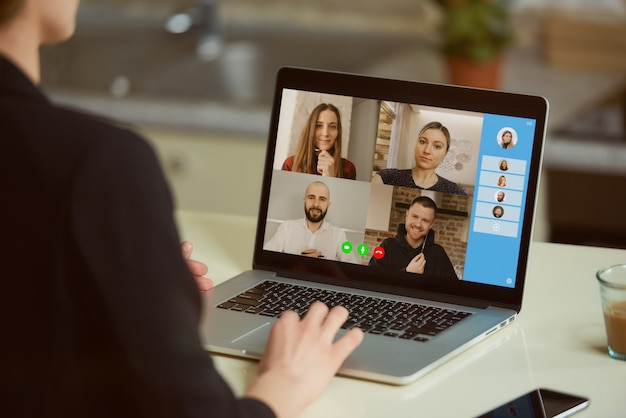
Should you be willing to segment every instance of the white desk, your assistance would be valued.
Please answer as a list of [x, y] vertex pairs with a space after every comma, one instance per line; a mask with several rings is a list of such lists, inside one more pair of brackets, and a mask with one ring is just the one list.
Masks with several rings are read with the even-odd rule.
[[[527, 282], [525, 302], [518, 320], [514, 323], [410, 385], [398, 387], [340, 377], [334, 378], [324, 395], [305, 412], [304, 417], [472, 417], [509, 400], [535, 387], [546, 387], [584, 395], [591, 399], [590, 407], [576, 416], [609, 418], [626, 416], [626, 362], [610, 359], [606, 351], [606, 342], [595, 271], [602, 266], [626, 261], [626, 251], [545, 243], [534, 243]], [[251, 267], [255, 219], [250, 217], [180, 211], [177, 215], [182, 238], [194, 242], [194, 258], [209, 264], [210, 274], [216, 284]], [[256, 362], [214, 355], [216, 366], [236, 392], [240, 395], [256, 373]]]

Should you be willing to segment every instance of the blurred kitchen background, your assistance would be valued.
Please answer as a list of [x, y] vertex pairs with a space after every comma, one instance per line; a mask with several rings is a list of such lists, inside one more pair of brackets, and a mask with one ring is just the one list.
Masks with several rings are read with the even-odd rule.
[[[253, 216], [257, 213], [275, 71], [284, 64], [422, 81], [449, 83], [446, 56], [442, 53], [443, 35], [441, 28], [450, 10], [442, 5], [477, 2], [458, 0], [443, 2], [427, 0], [82, 0], [75, 37], [65, 44], [42, 48], [42, 83], [54, 100], [117, 119], [141, 131], [154, 145], [164, 165], [179, 208]], [[550, 100], [550, 114], [535, 234], [536, 240], [626, 248], [626, 0], [504, 0], [513, 35], [503, 52], [499, 88], [510, 91], [541, 95]]]

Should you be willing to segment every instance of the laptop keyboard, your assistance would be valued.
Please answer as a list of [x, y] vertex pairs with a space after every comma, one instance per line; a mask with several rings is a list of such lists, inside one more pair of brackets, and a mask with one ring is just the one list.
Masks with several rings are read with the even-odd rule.
[[219, 308], [272, 317], [277, 317], [286, 310], [292, 310], [303, 316], [314, 301], [321, 301], [330, 307], [342, 305], [350, 312], [348, 320], [341, 327], [347, 329], [358, 327], [367, 333], [424, 342], [471, 315], [471, 313], [426, 305], [395, 301], [388, 299], [364, 296], [329, 290], [272, 281], [265, 281], [254, 287], [217, 306]]

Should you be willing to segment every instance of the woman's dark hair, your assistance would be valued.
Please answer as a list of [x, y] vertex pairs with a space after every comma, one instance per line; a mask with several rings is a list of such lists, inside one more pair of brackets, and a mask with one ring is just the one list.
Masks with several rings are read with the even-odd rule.
[[26, 0], [0, 0], [0, 25], [3, 25], [16, 15], [17, 13], [22, 7], [25, 1]]

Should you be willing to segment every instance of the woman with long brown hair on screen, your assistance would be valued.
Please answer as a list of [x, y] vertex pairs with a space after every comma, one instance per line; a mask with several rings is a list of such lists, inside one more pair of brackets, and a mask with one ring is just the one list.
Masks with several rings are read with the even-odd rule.
[[321, 103], [315, 107], [308, 117], [299, 139], [295, 153], [284, 161], [282, 170], [342, 178], [356, 179], [356, 166], [350, 161], [341, 157], [342, 149], [342, 130], [341, 117], [338, 107], [328, 103]]

